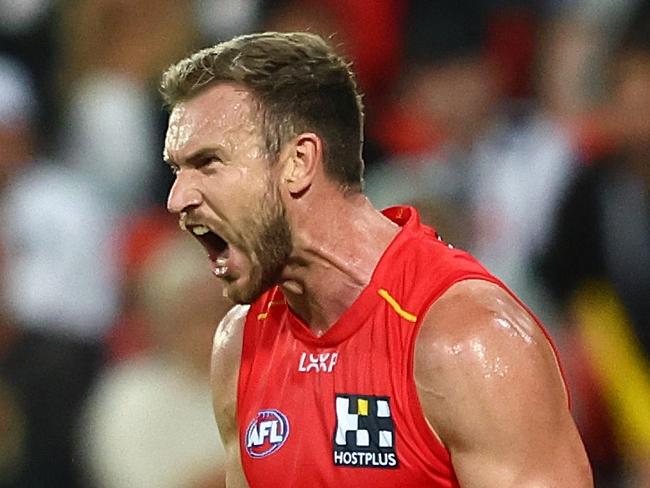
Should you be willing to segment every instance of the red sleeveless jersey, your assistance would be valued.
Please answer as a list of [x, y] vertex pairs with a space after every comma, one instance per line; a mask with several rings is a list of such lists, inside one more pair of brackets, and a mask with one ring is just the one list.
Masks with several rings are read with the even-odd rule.
[[467, 279], [482, 279], [504, 286], [467, 253], [453, 249], [439, 239], [433, 229], [421, 225], [416, 211], [409, 207], [394, 207], [383, 212], [402, 228], [381, 258], [368, 285], [353, 304], [323, 336], [316, 337], [305, 323], [289, 309], [279, 288], [269, 290], [251, 306], [245, 324], [238, 390], [237, 409], [242, 467], [251, 488], [262, 487], [419, 487], [451, 488], [459, 486], [447, 451], [432, 432], [422, 412], [413, 378], [414, 344], [421, 320], [432, 303], [454, 283]]

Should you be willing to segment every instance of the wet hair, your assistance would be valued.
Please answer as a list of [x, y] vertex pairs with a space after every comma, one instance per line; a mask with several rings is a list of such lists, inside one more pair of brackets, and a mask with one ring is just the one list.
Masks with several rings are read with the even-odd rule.
[[197, 52], [169, 67], [163, 75], [160, 91], [170, 111], [177, 103], [191, 98], [207, 87], [221, 82], [241, 85], [252, 93], [259, 105], [266, 148], [270, 156], [275, 159], [284, 145], [301, 132], [315, 132], [323, 142], [324, 163], [326, 174], [346, 189], [361, 190], [364, 164], [361, 155], [363, 140], [363, 105], [350, 64], [336, 52], [328, 43], [315, 34], [298, 32], [290, 33], [266, 32], [240, 36]]

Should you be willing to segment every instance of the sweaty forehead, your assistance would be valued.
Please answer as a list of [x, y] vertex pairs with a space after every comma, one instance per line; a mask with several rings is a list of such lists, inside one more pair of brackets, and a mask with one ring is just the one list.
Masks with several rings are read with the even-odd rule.
[[245, 89], [231, 84], [220, 84], [208, 88], [186, 101], [180, 102], [175, 106], [171, 113], [165, 141], [165, 156], [174, 159], [178, 159], [182, 153], [191, 152], [195, 145], [201, 145], [209, 142], [215, 144], [225, 144], [230, 133], [244, 130], [248, 132], [255, 129], [255, 120], [253, 113], [255, 106], [255, 102], [251, 93]]
[[243, 112], [249, 113], [253, 106], [253, 96], [249, 91], [242, 87], [228, 83], [223, 83], [209, 87], [202, 91], [197, 95], [178, 105], [183, 107], [184, 114], [191, 113], [200, 116], [206, 116], [218, 114], [229, 115], [237, 115]]

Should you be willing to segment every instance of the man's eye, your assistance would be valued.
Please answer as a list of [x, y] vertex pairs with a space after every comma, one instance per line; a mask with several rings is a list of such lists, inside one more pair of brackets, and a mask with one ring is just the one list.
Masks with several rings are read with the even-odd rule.
[[216, 156], [208, 156], [200, 160], [196, 166], [197, 168], [201, 168], [209, 166], [216, 163], [217, 164], [222, 163], [222, 159], [220, 157]]

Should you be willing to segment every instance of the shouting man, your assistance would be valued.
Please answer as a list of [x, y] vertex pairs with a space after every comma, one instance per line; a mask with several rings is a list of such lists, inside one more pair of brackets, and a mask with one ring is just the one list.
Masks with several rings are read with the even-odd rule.
[[164, 154], [176, 177], [168, 199], [169, 211], [179, 214], [180, 224], [206, 247], [214, 274], [223, 281], [227, 295], [238, 304], [221, 323], [214, 339], [212, 369], [215, 414], [227, 450], [227, 486], [278, 487], [564, 487], [579, 488], [592, 486], [589, 463], [568, 407], [568, 397], [556, 355], [544, 330], [528, 309], [496, 278], [469, 255], [444, 243], [434, 230], [420, 224], [416, 210], [405, 206], [377, 211], [362, 194], [362, 104], [350, 66], [320, 37], [305, 33], [263, 33], [239, 37], [196, 53], [169, 68], [162, 79], [162, 92], [171, 113]]

